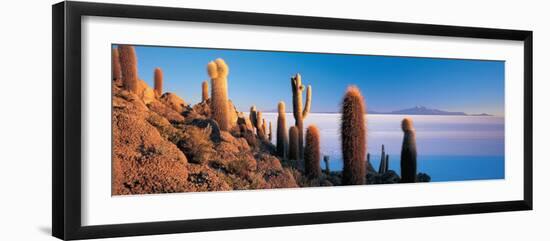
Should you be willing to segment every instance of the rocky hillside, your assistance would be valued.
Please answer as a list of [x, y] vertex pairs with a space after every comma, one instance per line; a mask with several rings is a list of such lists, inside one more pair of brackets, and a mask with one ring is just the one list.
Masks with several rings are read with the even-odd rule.
[[[193, 106], [185, 105], [175, 94], [164, 94], [174, 97], [154, 99], [145, 104], [142, 98], [114, 84], [113, 91], [113, 178], [112, 195], [154, 193], [186, 192], [298, 187], [301, 174], [299, 167], [283, 163], [274, 155], [275, 147], [267, 141], [258, 138], [251, 128], [241, 129], [237, 127], [229, 131], [221, 131], [216, 122], [210, 119], [208, 100]], [[235, 111], [235, 122], [239, 119]]]

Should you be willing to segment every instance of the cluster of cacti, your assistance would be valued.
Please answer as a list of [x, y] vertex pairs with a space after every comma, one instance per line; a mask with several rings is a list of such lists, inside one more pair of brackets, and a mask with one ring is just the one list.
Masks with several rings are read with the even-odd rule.
[[267, 138], [266, 135], [266, 126], [265, 121], [262, 117], [262, 112], [258, 110], [257, 110], [255, 106], [252, 106], [250, 109], [249, 118], [254, 129], [255, 128], [256, 129], [256, 133], [260, 139], [264, 140]]
[[113, 48], [112, 51], [112, 79], [115, 83], [119, 84], [119, 80], [120, 82], [122, 78], [121, 68], [119, 58], [119, 53], [117, 48]]
[[256, 123], [254, 123], [257, 130], [257, 134], [260, 139], [265, 139], [265, 134], [263, 124], [262, 112], [260, 111], [256, 111]]
[[229, 73], [229, 69], [227, 65], [223, 59], [218, 58], [214, 61], [209, 62], [207, 66], [207, 72], [211, 79], [211, 83], [212, 87], [211, 92], [211, 113], [212, 117], [218, 124], [221, 130], [228, 131], [231, 126], [228, 99], [227, 77]]
[[306, 140], [305, 145], [304, 152], [305, 172], [307, 177], [311, 179], [319, 178], [321, 174], [320, 161], [320, 133], [318, 129], [315, 125], [311, 125], [307, 128], [306, 135]]
[[346, 92], [342, 103], [341, 132], [341, 141], [344, 166], [343, 171], [343, 179], [342, 181], [344, 185], [350, 185], [365, 184], [365, 161], [367, 144], [366, 135], [366, 127], [365, 116], [366, 110], [365, 105], [365, 101], [359, 89], [354, 86], [349, 86]]
[[286, 159], [287, 155], [288, 145], [288, 139], [286, 127], [286, 121], [285, 104], [282, 100], [278, 104], [278, 109], [277, 130], [277, 152], [278, 156], [284, 159]]
[[206, 80], [202, 82], [202, 102], [203, 102], [207, 101], [209, 97], [208, 96], [208, 83]]
[[330, 157], [326, 155], [323, 158], [325, 165], [325, 172], [328, 176], [330, 173], [330, 169], [329, 165]]
[[416, 147], [415, 132], [411, 118], [405, 118], [402, 122], [402, 128], [404, 135], [401, 153], [401, 182], [406, 183], [411, 183], [416, 181], [417, 163], [417, 152]]
[[156, 67], [154, 71], [154, 90], [157, 97], [157, 98], [161, 96], [163, 93], [163, 73], [161, 69], [161, 68]]
[[289, 143], [288, 150], [289, 148], [288, 155], [288, 159], [293, 160], [299, 160], [299, 142], [298, 137], [299, 139], [298, 129], [296, 126], [292, 126], [289, 130]]
[[118, 48], [119, 59], [121, 71], [121, 75], [123, 87], [127, 90], [133, 93], [137, 93], [138, 87], [138, 78], [137, 59], [134, 47], [127, 45], [119, 45]]
[[306, 118], [310, 110], [311, 104], [311, 96], [312, 94], [311, 85], [308, 85], [307, 89], [305, 106], [302, 106], [303, 101], [302, 100], [302, 93], [304, 89], [301, 78], [300, 74], [296, 74], [295, 76], [291, 77], [292, 92], [293, 98], [293, 113], [295, 120], [295, 125], [298, 129], [299, 158], [302, 159], [304, 154], [303, 135], [303, 122]]
[[383, 174], [389, 170], [389, 154], [388, 156], [385, 152], [384, 145], [382, 145], [381, 159], [380, 162], [379, 169], [378, 173]]

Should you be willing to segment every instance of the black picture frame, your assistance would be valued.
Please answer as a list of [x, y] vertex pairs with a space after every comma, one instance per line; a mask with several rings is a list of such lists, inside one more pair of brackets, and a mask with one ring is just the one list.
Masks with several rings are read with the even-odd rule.
[[[61, 2], [52, 6], [53, 38], [52, 42], [53, 82], [53, 157], [52, 172], [53, 176], [52, 213], [52, 235], [61, 239], [80, 239], [159, 234], [299, 225], [390, 219], [496, 212], [526, 210], [532, 210], [533, 199], [532, 178], [532, 134], [533, 100], [532, 92], [533, 31], [512, 30], [421, 24], [314, 17], [191, 9], [81, 2]], [[95, 16], [184, 21], [306, 28], [317, 29], [358, 31], [437, 36], [443, 36], [524, 41], [524, 190], [523, 199], [498, 202], [470, 203], [447, 205], [359, 210], [241, 217], [175, 221], [154, 222], [122, 224], [91, 226], [82, 226], [81, 221], [81, 127], [81, 20], [82, 16]]]

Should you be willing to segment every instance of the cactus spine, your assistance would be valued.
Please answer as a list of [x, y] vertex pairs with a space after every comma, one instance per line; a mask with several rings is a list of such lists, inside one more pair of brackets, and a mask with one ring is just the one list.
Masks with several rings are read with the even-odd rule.
[[229, 111], [228, 96], [227, 77], [229, 73], [229, 69], [227, 65], [223, 59], [218, 58], [214, 61], [209, 62], [207, 66], [208, 75], [210, 76], [211, 80], [212, 87], [211, 94], [211, 107], [212, 117], [218, 124], [221, 130], [226, 131], [230, 130], [230, 120]]
[[278, 104], [278, 110], [277, 131], [277, 152], [278, 156], [284, 159], [286, 159], [286, 154], [288, 147], [288, 139], [286, 127], [286, 121], [285, 104], [282, 100]]
[[402, 128], [404, 135], [401, 153], [401, 182], [406, 183], [412, 183], [416, 181], [417, 163], [417, 152], [416, 147], [415, 132], [411, 118], [405, 118], [402, 122]]
[[325, 165], [325, 173], [328, 175], [330, 175], [330, 170], [329, 165], [330, 157], [326, 155], [323, 158]]
[[289, 130], [289, 151], [288, 158], [291, 160], [298, 160], [299, 156], [299, 154], [298, 129], [296, 126], [292, 126]]
[[319, 178], [321, 174], [320, 161], [320, 134], [318, 129], [315, 125], [311, 125], [307, 128], [306, 135], [304, 154], [305, 168], [306, 175], [311, 179]]
[[122, 78], [119, 53], [117, 48], [113, 48], [112, 51], [112, 78], [115, 83], [119, 84], [119, 80], [120, 82]]
[[202, 82], [202, 102], [203, 102], [207, 101], [209, 97], [208, 96], [208, 83], [206, 80]]
[[135, 49], [133, 46], [125, 45], [119, 45], [118, 48], [119, 57], [121, 70], [123, 87], [127, 90], [135, 94], [137, 94], [138, 87], [137, 60]]
[[366, 111], [364, 99], [359, 89], [354, 86], [349, 86], [346, 92], [343, 101], [342, 106], [341, 129], [340, 127], [341, 134], [342, 150], [344, 166], [343, 171], [343, 185], [356, 185], [365, 183], [365, 161], [367, 144], [366, 135], [366, 128], [365, 115]]
[[295, 125], [298, 129], [299, 135], [298, 143], [299, 147], [299, 158], [302, 159], [304, 154], [303, 137], [303, 121], [307, 116], [310, 110], [311, 104], [311, 98], [312, 92], [310, 84], [307, 88], [306, 97], [306, 102], [304, 107], [302, 107], [302, 93], [304, 89], [302, 83], [300, 74], [297, 74], [291, 78], [292, 91], [293, 97], [293, 112], [295, 120]]
[[155, 68], [154, 73], [154, 89], [155, 93], [159, 98], [163, 93], [163, 73], [161, 68]]

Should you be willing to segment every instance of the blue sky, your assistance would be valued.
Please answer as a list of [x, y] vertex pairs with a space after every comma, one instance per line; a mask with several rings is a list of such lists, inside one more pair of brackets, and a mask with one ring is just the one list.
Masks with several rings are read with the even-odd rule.
[[139, 77], [153, 86], [153, 68], [160, 67], [164, 72], [164, 91], [176, 93], [189, 103], [194, 104], [200, 101], [201, 81], [209, 79], [205, 68], [208, 62], [217, 58], [223, 58], [229, 66], [230, 72], [228, 79], [229, 96], [240, 111], [247, 111], [251, 105], [255, 105], [262, 111], [276, 110], [278, 100], [284, 100], [289, 106], [292, 97], [290, 79], [293, 74], [300, 73], [304, 84], [311, 84], [313, 89], [312, 112], [338, 112], [341, 100], [347, 86], [353, 84], [360, 88], [366, 100], [368, 109], [379, 111], [390, 111], [408, 108], [418, 105], [450, 111], [463, 111], [469, 113], [487, 113], [495, 115], [504, 115], [504, 61], [465, 60], [378, 56], [258, 51], [136, 46], [138, 62]]

